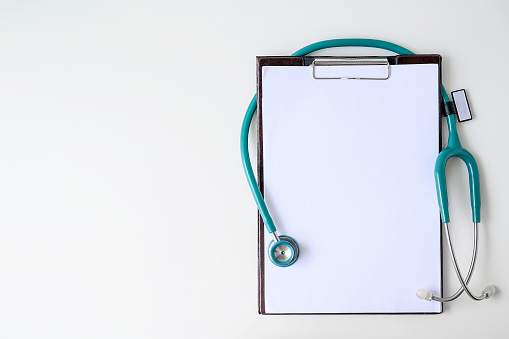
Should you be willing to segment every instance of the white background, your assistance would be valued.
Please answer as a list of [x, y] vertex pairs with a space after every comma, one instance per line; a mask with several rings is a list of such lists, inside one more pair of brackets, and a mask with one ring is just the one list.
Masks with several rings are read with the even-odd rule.
[[[300, 338], [427, 338], [431, 337], [502, 338], [509, 336], [508, 311], [508, 176], [507, 146], [509, 53], [509, 3], [505, 1], [252, 1], [3, 1], [0, 5], [0, 338], [259, 338], [265, 336]], [[475, 120], [459, 125], [463, 145], [473, 153], [479, 164], [483, 204], [479, 260], [471, 285], [477, 293], [488, 283], [496, 284], [500, 293], [490, 301], [474, 302], [465, 296], [445, 307], [442, 315], [304, 316], [258, 316], [257, 311], [256, 209], [242, 172], [239, 150], [240, 126], [246, 107], [255, 90], [255, 55], [286, 55], [317, 40], [347, 37], [387, 39], [420, 53], [440, 53], [443, 57], [444, 84], [448, 90], [467, 88]], [[448, 166], [452, 229], [463, 266], [469, 261], [471, 223], [466, 171], [457, 160]], [[458, 286], [449, 263], [445, 265], [445, 293], [452, 293]]]

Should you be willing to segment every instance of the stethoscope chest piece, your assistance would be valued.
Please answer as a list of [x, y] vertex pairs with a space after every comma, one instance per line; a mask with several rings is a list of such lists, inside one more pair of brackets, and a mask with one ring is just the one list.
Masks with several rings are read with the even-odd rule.
[[287, 267], [293, 264], [297, 260], [299, 253], [299, 248], [295, 240], [288, 236], [283, 235], [279, 237], [279, 241], [271, 241], [268, 247], [268, 252], [271, 262], [277, 266], [282, 267]]

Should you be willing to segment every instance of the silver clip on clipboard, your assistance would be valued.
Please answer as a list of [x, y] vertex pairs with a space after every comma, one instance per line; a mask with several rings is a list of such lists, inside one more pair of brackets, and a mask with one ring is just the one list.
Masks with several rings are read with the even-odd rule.
[[[317, 58], [311, 63], [313, 78], [316, 79], [346, 79], [369, 80], [387, 80], [390, 76], [390, 65], [387, 58], [377, 58], [373, 57], [367, 58], [343, 57], [339, 58]], [[329, 68], [326, 72], [321, 72], [324, 67]], [[358, 68], [353, 66], [364, 66]], [[330, 68], [333, 68], [332, 72]]]

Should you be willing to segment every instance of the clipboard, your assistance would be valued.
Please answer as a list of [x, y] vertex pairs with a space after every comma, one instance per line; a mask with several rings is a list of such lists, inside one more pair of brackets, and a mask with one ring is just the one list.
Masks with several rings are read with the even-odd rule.
[[434, 162], [441, 149], [441, 57], [437, 55], [400, 55], [389, 57], [352, 58], [312, 57], [257, 57], [258, 143], [257, 164], [259, 187], [280, 234], [289, 234], [299, 243], [300, 257], [294, 265], [284, 268], [277, 267], [268, 260], [266, 251], [271, 239], [266, 233], [262, 218], [258, 217], [258, 310], [260, 314], [436, 314], [442, 312], [442, 303], [419, 300], [415, 295], [417, 288], [426, 288], [441, 297], [442, 290], [441, 222], [437, 204], [433, 174]]

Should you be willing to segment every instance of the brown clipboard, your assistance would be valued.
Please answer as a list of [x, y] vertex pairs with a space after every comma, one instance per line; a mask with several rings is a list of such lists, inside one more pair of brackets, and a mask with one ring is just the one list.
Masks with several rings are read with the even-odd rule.
[[[257, 116], [258, 120], [257, 147], [257, 165], [258, 185], [261, 192], [264, 196], [264, 158], [263, 154], [264, 150], [263, 137], [263, 109], [262, 105], [263, 91], [263, 67], [268, 66], [307, 66], [311, 65], [315, 57], [301, 56], [257, 56]], [[266, 312], [265, 301], [265, 273], [264, 266], [267, 264], [272, 265], [268, 259], [265, 246], [266, 229], [260, 214], [258, 214], [258, 314], [311, 314], [315, 315], [326, 314], [429, 314], [425, 312], [391, 313], [294, 313], [290, 312], [286, 313], [270, 313]], [[441, 56], [436, 54], [422, 55], [400, 55], [385, 57], [390, 65], [423, 64], [437, 64], [439, 72], [438, 101], [438, 105], [442, 104], [441, 85], [442, 81], [441, 76]], [[439, 146], [438, 153], [442, 148], [442, 136], [441, 119], [438, 119]], [[443, 279], [441, 279], [440, 286], [440, 293], [443, 293]], [[440, 257], [442, 262], [443, 253], [440, 245]], [[442, 313], [442, 306], [439, 312], [431, 312], [430, 314]], [[441, 263], [441, 276], [443, 276], [443, 266]], [[440, 240], [442, 235], [440, 230]]]

